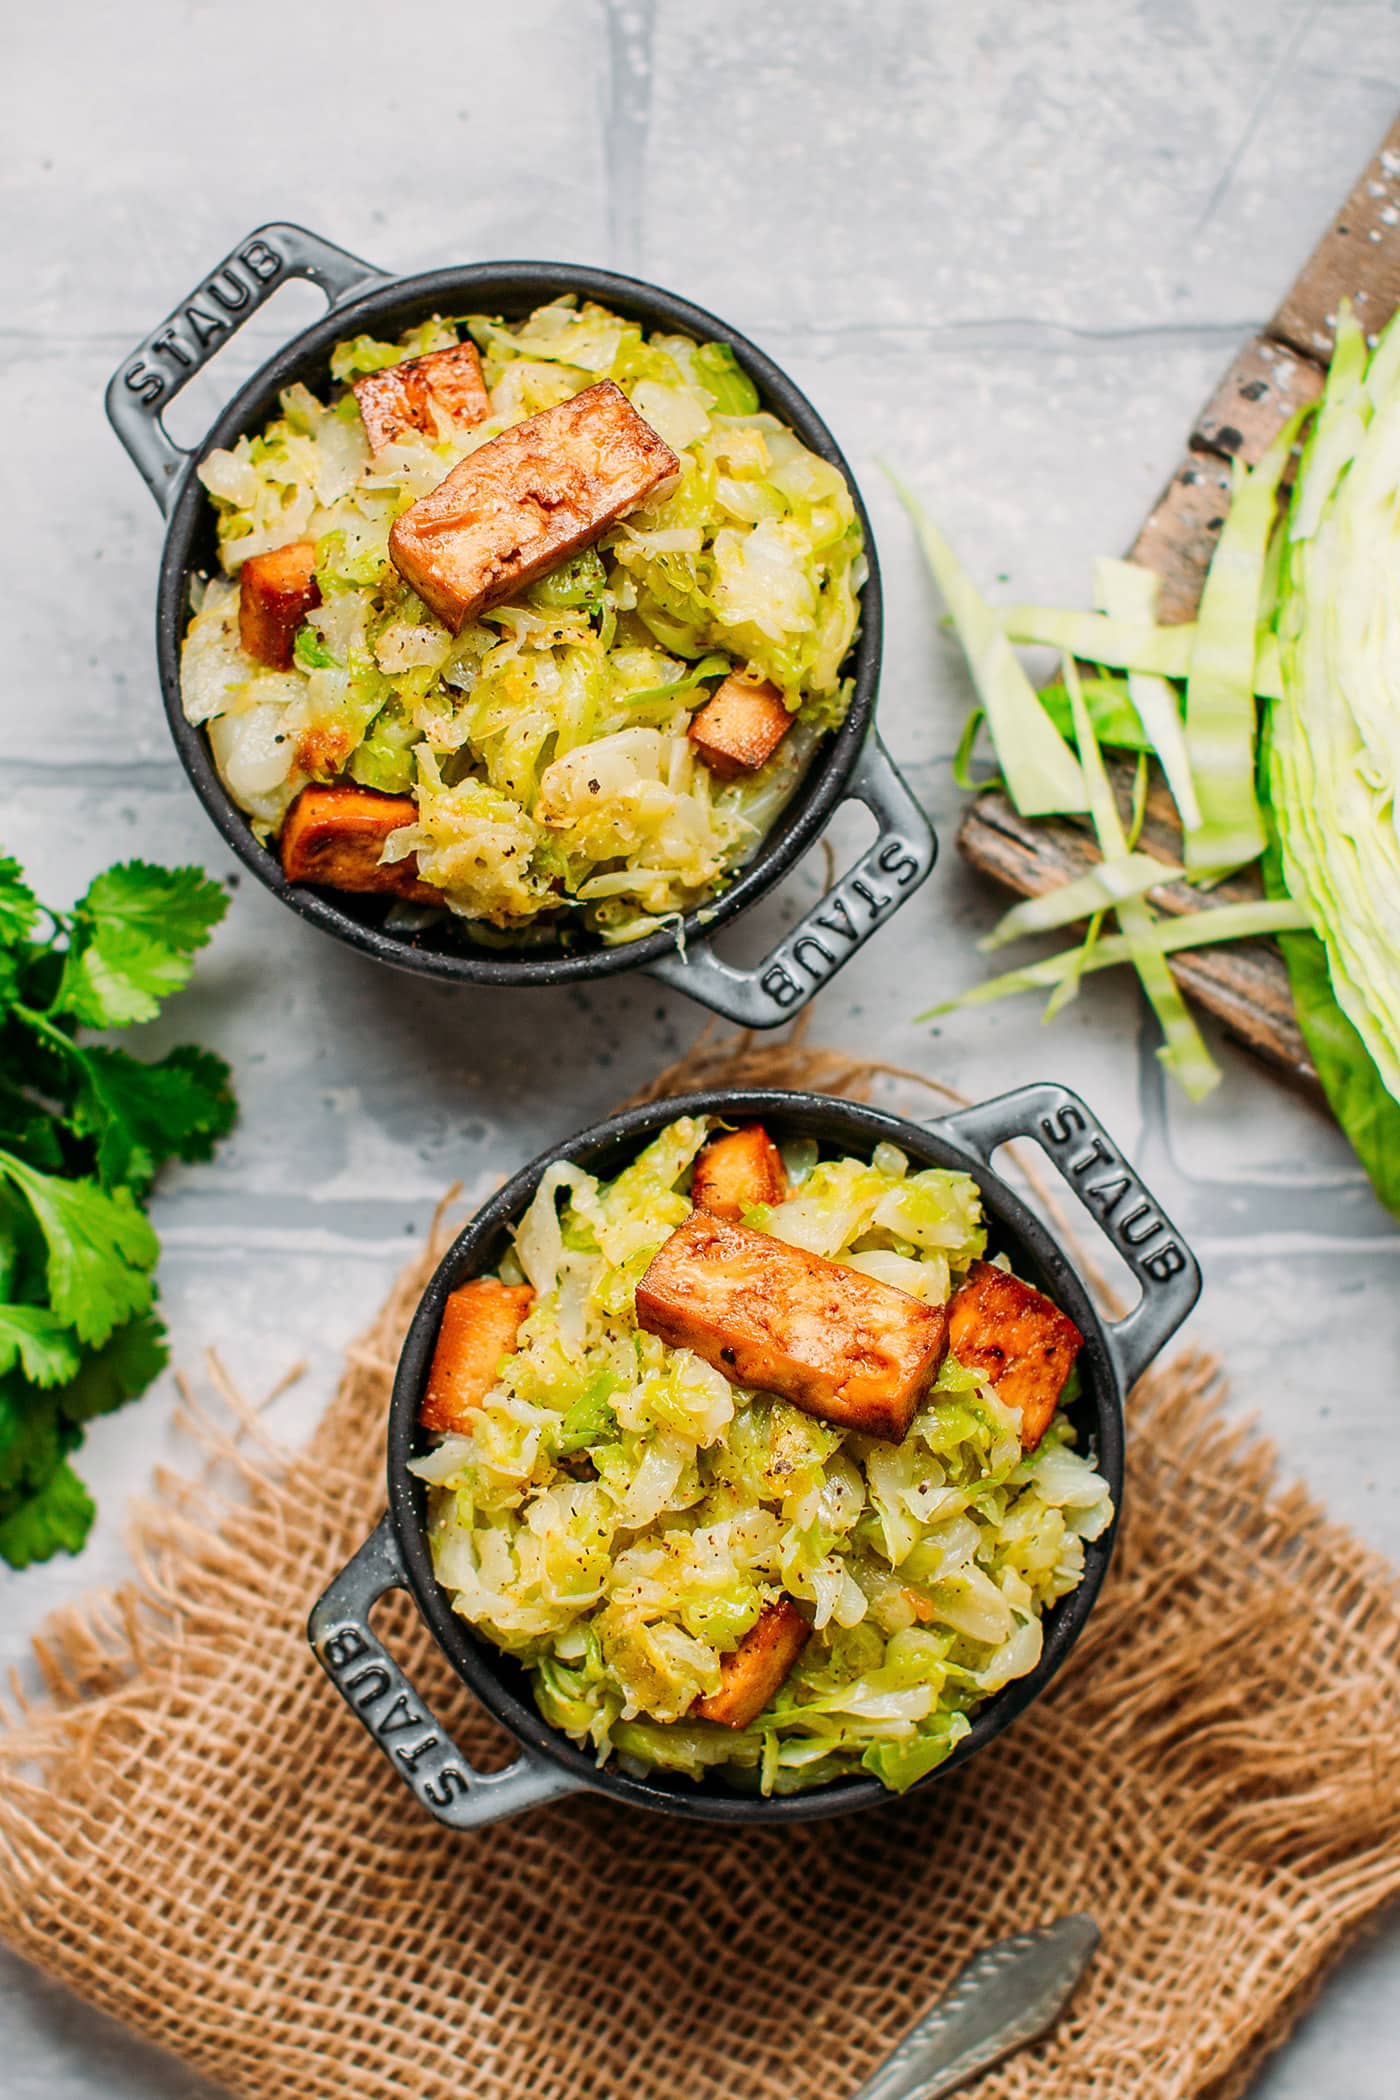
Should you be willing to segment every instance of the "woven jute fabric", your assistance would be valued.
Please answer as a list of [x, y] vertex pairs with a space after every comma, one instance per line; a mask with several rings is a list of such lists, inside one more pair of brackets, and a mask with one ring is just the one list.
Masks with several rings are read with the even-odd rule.
[[[310, 1446], [289, 1457], [231, 1411], [203, 1415], [211, 1466], [196, 1484], [164, 1480], [134, 1521], [139, 1578], [52, 1621], [38, 1647], [46, 1685], [0, 1733], [0, 1936], [43, 1969], [249, 2100], [619, 2100], [843, 2100], [976, 1949], [1016, 1929], [1085, 1908], [1101, 1923], [1104, 1947], [1056, 2034], [985, 2078], [982, 2100], [1123, 2100], [1238, 2095], [1362, 1921], [1400, 1887], [1400, 1603], [1393, 1571], [1276, 1475], [1267, 1445], [1223, 1418], [1217, 1368], [1190, 1356], [1149, 1378], [1133, 1399], [1125, 1528], [1111, 1579], [1071, 1663], [1046, 1698], [967, 1767], [914, 1799], [844, 1820], [752, 1833], [693, 1827], [582, 1796], [470, 1836], [444, 1833], [419, 1812], [311, 1660], [302, 1629], [309, 1604], [381, 1513], [384, 1417], [397, 1345], [432, 1258], [425, 1251], [372, 1324]], [[482, 1762], [508, 1756], [400, 1599], [382, 1623], [422, 1690]], [[748, 1051], [670, 1076], [788, 1078], [858, 1088], [869, 1074], [820, 1053]]]

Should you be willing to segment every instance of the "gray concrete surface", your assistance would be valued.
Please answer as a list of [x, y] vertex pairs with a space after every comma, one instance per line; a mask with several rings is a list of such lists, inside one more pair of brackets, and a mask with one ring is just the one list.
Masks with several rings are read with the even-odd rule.
[[[645, 273], [719, 310], [785, 362], [835, 426], [869, 492], [888, 581], [884, 731], [945, 833], [945, 861], [924, 891], [823, 998], [816, 1031], [830, 1042], [871, 1045], [978, 1095], [1048, 1073], [1086, 1092], [1200, 1250], [1209, 1282], [1192, 1333], [1228, 1353], [1238, 1405], [1266, 1417], [1288, 1464], [1366, 1539], [1400, 1556], [1400, 1446], [1393, 1432], [1400, 1242], [1333, 1129], [1226, 1046], [1226, 1084], [1198, 1111], [1166, 1096], [1132, 988], [1098, 979], [1051, 1030], [1023, 1003], [919, 1028], [910, 1013], [981, 972], [972, 944], [998, 908], [950, 850], [958, 800], [947, 769], [968, 696], [876, 458], [888, 456], [925, 492], [975, 570], [1019, 596], [1083, 598], [1091, 554], [1124, 544], [1175, 457], [1187, 420], [1239, 338], [1265, 318], [1393, 113], [1400, 83], [1400, 17], [1384, 0], [1078, 0], [1075, 5], [829, 0], [520, 0], [502, 9], [426, 0], [389, 18], [379, 5], [137, 0], [120, 12], [60, 4], [24, 10], [7, 29], [0, 150], [5, 217], [0, 352], [11, 497], [0, 513], [13, 635], [0, 744], [4, 839], [57, 902], [118, 853], [232, 866], [176, 766], [159, 711], [150, 631], [159, 520], [101, 417], [101, 388], [122, 354], [242, 232], [286, 216], [401, 271], [474, 257], [556, 255]], [[216, 1164], [169, 1176], [158, 1201], [165, 1306], [178, 1361], [196, 1371], [208, 1345], [252, 1393], [303, 1357], [309, 1369], [270, 1420], [294, 1438], [322, 1406], [337, 1359], [454, 1177], [477, 1189], [547, 1140], [593, 1117], [696, 1034], [699, 1011], [639, 979], [579, 993], [456, 996], [385, 975], [304, 929], [245, 881], [192, 992], [147, 1041], [202, 1037], [233, 1060], [244, 1116]], [[194, 2100], [205, 2088], [13, 1961], [0, 1961], [0, 2094], [18, 2100]], [[1257, 2089], [1258, 2100], [1387, 2100], [1400, 2038], [1400, 1919], [1345, 1965]], [[96, 1427], [84, 1458], [103, 1513], [85, 1555], [0, 1584], [0, 1663], [19, 1662], [45, 1611], [123, 1569], [123, 1506], [163, 1460], [186, 1464], [169, 1377], [140, 1406]], [[319, 303], [297, 287], [177, 407], [176, 435], [193, 439], [229, 380]], [[771, 932], [815, 893], [811, 866], [759, 915]]]

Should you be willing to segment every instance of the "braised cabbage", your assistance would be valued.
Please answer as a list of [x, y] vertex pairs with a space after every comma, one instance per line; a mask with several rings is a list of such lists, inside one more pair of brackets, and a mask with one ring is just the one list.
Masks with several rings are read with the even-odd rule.
[[[900, 1445], [840, 1430], [762, 1392], [737, 1389], [701, 1359], [636, 1327], [634, 1288], [656, 1248], [689, 1213], [689, 1171], [711, 1125], [684, 1116], [671, 1124], [610, 1184], [568, 1164], [548, 1169], [501, 1274], [533, 1285], [538, 1297], [467, 1435], [447, 1434], [412, 1469], [430, 1485], [430, 1537], [435, 1571], [458, 1613], [529, 1670], [540, 1709], [551, 1725], [632, 1771], [661, 1767], [697, 1777], [717, 1767], [734, 1786], [785, 1795], [863, 1770], [899, 1792], [942, 1762], [966, 1733], [978, 1704], [1039, 1661], [1044, 1611], [1081, 1580], [1085, 1545], [1112, 1521], [1111, 1493], [1061, 1411], [1034, 1453], [1022, 1455], [1018, 1414], [951, 1356]], [[747, 1224], [940, 1303], [986, 1245], [977, 1185], [962, 1173], [913, 1168], [898, 1149], [882, 1143], [871, 1159], [817, 1158], [815, 1145], [785, 1148], [791, 1191], [784, 1203], [747, 1213]], [[795, 1599], [814, 1630], [795, 1669], [754, 1725], [742, 1731], [689, 1717], [694, 1701], [717, 1690], [721, 1662], [781, 1591]]]
[[[198, 472], [217, 509], [222, 575], [208, 580], [187, 630], [182, 703], [191, 722], [206, 723], [222, 781], [262, 837], [272, 837], [306, 782], [340, 777], [418, 801], [417, 821], [392, 836], [389, 858], [417, 854], [420, 875], [469, 926], [557, 935], [562, 916], [611, 942], [633, 939], [698, 903], [751, 854], [787, 799], [821, 732], [842, 720], [850, 695], [841, 668], [855, 634], [865, 566], [859, 522], [845, 477], [766, 412], [727, 345], [652, 334], [600, 307], [562, 299], [511, 325], [476, 315], [465, 324], [480, 348], [493, 414], [482, 424], [408, 433], [371, 457], [353, 392], [322, 401], [298, 383], [281, 394], [281, 413], [262, 433], [203, 459]], [[608, 376], [683, 460], [683, 476], [668, 498], [628, 515], [601, 541], [453, 636], [396, 573], [386, 551], [393, 519], [488, 438]], [[798, 721], [758, 773], [727, 782], [710, 773], [685, 732], [714, 682], [735, 668], [774, 681]], [[237, 573], [247, 557], [311, 538], [322, 602], [298, 631], [291, 670], [257, 665], [239, 648]], [[363, 336], [338, 345], [330, 365], [338, 383], [457, 342], [457, 327], [434, 318], [387, 344]]]

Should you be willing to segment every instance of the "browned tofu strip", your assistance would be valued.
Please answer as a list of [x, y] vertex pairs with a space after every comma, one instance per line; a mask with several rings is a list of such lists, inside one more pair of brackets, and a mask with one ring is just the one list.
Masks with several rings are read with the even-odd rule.
[[689, 735], [711, 770], [725, 778], [760, 768], [771, 756], [795, 719], [777, 688], [767, 681], [756, 685], [731, 674], [696, 713], [690, 725]]
[[248, 557], [240, 571], [239, 624], [241, 646], [245, 652], [267, 666], [285, 670], [292, 666], [295, 632], [308, 613], [322, 601], [314, 573], [316, 554], [314, 542], [304, 540], [261, 555]]
[[791, 1599], [785, 1595], [765, 1607], [738, 1647], [721, 1659], [721, 1684], [717, 1692], [694, 1702], [692, 1716], [738, 1729], [748, 1728], [768, 1706], [794, 1666], [810, 1633], [809, 1625]]
[[597, 539], [620, 517], [642, 503], [680, 472], [676, 457], [611, 381], [604, 381], [494, 437], [454, 468], [441, 484], [397, 519], [390, 533], [389, 551], [396, 568], [422, 599], [454, 631]]
[[882, 1282], [777, 1239], [696, 1210], [657, 1252], [636, 1291], [637, 1323], [673, 1346], [690, 1349], [736, 1384], [780, 1395], [807, 1412], [842, 1426], [893, 1441], [901, 1441], [946, 1352], [946, 1312]]
[[385, 368], [352, 381], [372, 455], [376, 456], [387, 446], [410, 432], [423, 430], [420, 405], [406, 375], [406, 367], [402, 365]]
[[508, 1285], [495, 1278], [478, 1278], [448, 1296], [418, 1420], [432, 1431], [461, 1431], [469, 1427], [469, 1418], [493, 1385], [501, 1358], [515, 1351], [519, 1328], [533, 1304], [534, 1293], [530, 1285]]
[[418, 880], [415, 858], [384, 865], [379, 858], [391, 832], [416, 822], [417, 810], [411, 797], [386, 796], [351, 784], [306, 787], [293, 804], [285, 820], [279, 842], [283, 870], [288, 879], [349, 891], [385, 893], [424, 902], [442, 903], [441, 892]]
[[780, 1152], [764, 1128], [757, 1124], [740, 1128], [711, 1140], [700, 1152], [693, 1171], [691, 1199], [695, 1207], [730, 1222], [739, 1223], [745, 1210], [763, 1204], [771, 1205], [783, 1202], [788, 1192], [787, 1179]]
[[364, 376], [352, 383], [372, 453], [377, 455], [385, 446], [411, 431], [431, 432], [434, 428], [430, 399], [453, 420], [470, 426], [484, 420], [492, 411], [475, 344], [459, 344]]
[[482, 371], [479, 353], [475, 343], [467, 342], [430, 353], [412, 362], [414, 378], [434, 404], [455, 421], [467, 425], [477, 424], [491, 416], [491, 403]]
[[993, 1264], [978, 1261], [948, 1304], [949, 1348], [960, 1363], [981, 1373], [1006, 1405], [1021, 1409], [1021, 1442], [1025, 1451], [1035, 1449], [1053, 1418], [1062, 1389], [1084, 1339], [1073, 1321], [1038, 1290]]

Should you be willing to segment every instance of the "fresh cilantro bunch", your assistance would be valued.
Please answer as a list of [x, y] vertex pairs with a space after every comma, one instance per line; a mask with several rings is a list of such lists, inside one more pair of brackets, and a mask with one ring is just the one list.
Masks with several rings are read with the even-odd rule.
[[100, 873], [71, 914], [42, 907], [12, 859], [0, 858], [0, 1556], [16, 1568], [81, 1545], [94, 1518], [93, 1500], [68, 1462], [89, 1421], [143, 1392], [168, 1358], [163, 1329], [153, 1312], [158, 1241], [140, 1203], [165, 1161], [206, 1159], [236, 1114], [227, 1065], [208, 1051], [181, 1045], [153, 1063], [118, 1048], [79, 1040], [80, 1030], [115, 1030], [154, 1018], [163, 999], [187, 983], [195, 955], [227, 908], [226, 894], [197, 868], [167, 869], [132, 860]]

